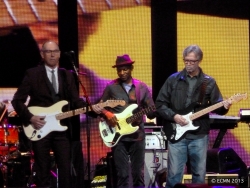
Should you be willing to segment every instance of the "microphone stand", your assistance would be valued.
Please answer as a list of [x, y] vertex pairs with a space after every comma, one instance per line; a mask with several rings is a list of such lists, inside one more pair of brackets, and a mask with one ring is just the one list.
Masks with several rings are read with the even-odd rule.
[[87, 160], [88, 176], [88, 182], [90, 185], [90, 130], [88, 118], [88, 105], [92, 111], [92, 106], [88, 96], [85, 88], [79, 78], [79, 73], [76, 67], [75, 66], [74, 61], [75, 63], [75, 56], [73, 51], [71, 51], [71, 60], [72, 60], [71, 62], [75, 72], [77, 76], [77, 80], [80, 84], [85, 98], [87, 103], [86, 112], [86, 126], [87, 142]]

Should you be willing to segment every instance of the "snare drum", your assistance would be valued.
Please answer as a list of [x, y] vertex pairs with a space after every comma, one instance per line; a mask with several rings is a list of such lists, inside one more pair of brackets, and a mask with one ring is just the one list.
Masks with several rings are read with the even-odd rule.
[[1, 125], [0, 128], [0, 143], [3, 144], [12, 144], [14, 145], [18, 143], [19, 142], [18, 131], [19, 133], [18, 128], [17, 126], [7, 125]]

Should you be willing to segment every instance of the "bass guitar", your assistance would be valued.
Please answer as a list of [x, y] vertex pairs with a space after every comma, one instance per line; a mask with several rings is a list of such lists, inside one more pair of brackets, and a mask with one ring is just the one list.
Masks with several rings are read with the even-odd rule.
[[135, 109], [139, 106], [136, 104], [131, 104], [121, 113], [115, 115], [118, 121], [117, 120], [117, 124], [115, 127], [111, 127], [105, 122], [107, 121], [100, 121], [99, 124], [99, 128], [100, 134], [104, 143], [107, 147], [114, 147], [118, 142], [122, 136], [131, 134], [135, 132], [139, 129], [139, 126], [132, 126], [132, 123], [136, 120], [140, 118], [145, 114], [151, 111], [155, 110], [155, 107], [153, 106], [143, 109], [138, 112], [134, 114], [132, 113], [134, 109]]
[[[87, 107], [83, 108], [76, 109], [71, 111], [63, 112], [61, 110], [64, 105], [68, 104], [68, 102], [64, 100], [62, 100], [49, 107], [38, 107], [36, 106], [28, 107], [28, 109], [32, 114], [40, 116], [45, 116], [45, 118], [46, 124], [40, 129], [34, 129], [32, 125], [31, 124], [27, 126], [23, 126], [24, 132], [28, 139], [32, 141], [36, 141], [40, 140], [53, 131], [59, 131], [61, 132], [66, 130], [69, 128], [66, 126], [62, 126], [59, 121], [63, 119], [67, 118], [84, 113], [87, 111]], [[106, 106], [110, 107], [114, 107], [119, 105], [124, 106], [126, 101], [122, 100], [108, 100], [105, 102], [95, 104], [105, 108]]]
[[[194, 120], [206, 114], [223, 106], [223, 101], [218, 103], [217, 103], [202, 110], [195, 113], [191, 112], [185, 115], [181, 115], [188, 121], [188, 124], [183, 126], [180, 125], [176, 123], [173, 123], [175, 128], [174, 129], [170, 139], [171, 141], [175, 142], [181, 139], [187, 132], [196, 130], [200, 127], [198, 126], [194, 126], [192, 122]], [[244, 94], [236, 94], [227, 99], [227, 101], [233, 103], [241, 101], [243, 99], [247, 99], [247, 95], [246, 93]], [[189, 109], [188, 107], [187, 109]]]

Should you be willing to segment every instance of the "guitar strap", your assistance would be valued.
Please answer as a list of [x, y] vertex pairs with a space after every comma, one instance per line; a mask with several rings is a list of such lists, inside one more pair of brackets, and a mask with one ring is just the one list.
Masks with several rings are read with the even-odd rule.
[[140, 82], [136, 80], [134, 82], [135, 85], [136, 95], [137, 104], [140, 105]]
[[208, 81], [208, 78], [205, 76], [202, 84], [200, 89], [200, 93], [198, 101], [198, 102], [201, 106], [204, 97], [205, 95], [205, 93]]

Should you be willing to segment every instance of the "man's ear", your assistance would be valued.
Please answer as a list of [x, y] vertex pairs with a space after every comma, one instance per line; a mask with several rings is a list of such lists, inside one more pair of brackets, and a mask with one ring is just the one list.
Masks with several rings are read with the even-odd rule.
[[131, 65], [131, 71], [135, 68], [133, 67], [135, 66]]
[[41, 54], [42, 59], [44, 59], [44, 55], [42, 51], [40, 51], [40, 56]]

